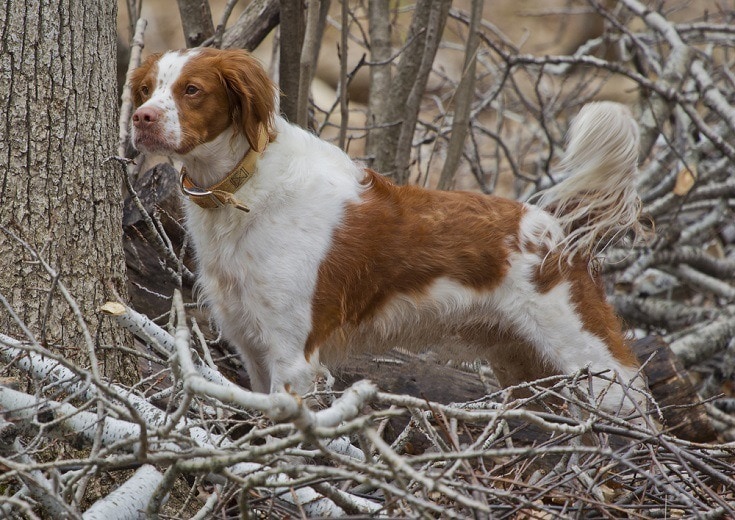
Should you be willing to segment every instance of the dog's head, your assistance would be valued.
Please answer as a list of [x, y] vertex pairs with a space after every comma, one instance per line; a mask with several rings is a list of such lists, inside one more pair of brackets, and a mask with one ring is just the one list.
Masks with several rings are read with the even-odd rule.
[[132, 74], [131, 85], [134, 108], [132, 131], [132, 142], [139, 151], [184, 156], [199, 146], [208, 143], [230, 128], [245, 137], [252, 148], [258, 149], [258, 136], [262, 124], [272, 136], [277, 90], [259, 62], [245, 50], [221, 50], [202, 48], [152, 55]]

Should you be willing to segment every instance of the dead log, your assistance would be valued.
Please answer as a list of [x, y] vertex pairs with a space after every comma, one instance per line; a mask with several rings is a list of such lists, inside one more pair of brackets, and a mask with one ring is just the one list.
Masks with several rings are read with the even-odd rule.
[[370, 379], [383, 391], [399, 394], [405, 394], [440, 403], [464, 402], [480, 398], [486, 394], [485, 388], [476, 373], [435, 361], [431, 355], [424, 356], [393, 350], [383, 355], [362, 354], [354, 356], [333, 372], [336, 379], [338, 388], [345, 388], [361, 379]]
[[[171, 296], [177, 285], [175, 278], [171, 276], [171, 271], [177, 272], [177, 266], [163, 258], [155, 245], [161, 239], [146, 221], [146, 217], [131, 196], [127, 196], [123, 208], [123, 241], [126, 257], [130, 303], [137, 310], [151, 317], [160, 315], [168, 311], [171, 305]], [[184, 242], [184, 231], [178, 180], [178, 174], [172, 166], [161, 162], [138, 177], [133, 187], [142, 206], [149, 215], [155, 215], [162, 229], [166, 234], [175, 252], [179, 253]], [[190, 294], [191, 287], [185, 280], [182, 288], [186, 294]], [[184, 262], [190, 268], [191, 261]]]
[[696, 442], [711, 442], [717, 440], [717, 434], [712, 425], [704, 406], [695, 389], [686, 370], [664, 340], [658, 336], [649, 336], [633, 343], [632, 347], [644, 368], [650, 390], [664, 416], [664, 426], [666, 431], [680, 438]]
[[[393, 351], [381, 357], [365, 355], [355, 357], [336, 372], [339, 387], [346, 386], [359, 379], [370, 379], [385, 391], [422, 397], [428, 400], [442, 403], [471, 401], [482, 397], [486, 392], [476, 373], [436, 362], [431, 358]], [[644, 368], [651, 392], [662, 412], [666, 431], [680, 438], [696, 442], [711, 442], [717, 440], [717, 434], [695, 389], [690, 380], [687, 372], [662, 338], [652, 336], [634, 342], [633, 349]]]

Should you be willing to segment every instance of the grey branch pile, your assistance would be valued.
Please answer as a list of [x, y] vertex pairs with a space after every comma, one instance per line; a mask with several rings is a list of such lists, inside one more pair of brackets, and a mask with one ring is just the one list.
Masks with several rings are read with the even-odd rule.
[[655, 72], [656, 79], [643, 79], [630, 75], [650, 95], [639, 100], [643, 141], [639, 189], [643, 202], [643, 217], [655, 224], [655, 238], [646, 242], [617, 248], [607, 257], [604, 266], [610, 282], [615, 288], [614, 304], [629, 325], [646, 334], [662, 334], [684, 366], [701, 377], [700, 393], [705, 397], [726, 396], [715, 400], [713, 414], [733, 410], [732, 385], [735, 378], [735, 258], [733, 212], [735, 181], [732, 174], [735, 163], [735, 108], [732, 104], [735, 81], [731, 71], [732, 61], [722, 53], [735, 42], [735, 30], [714, 20], [675, 24], [633, 0], [621, 2], [629, 12], [644, 22], [644, 31], [622, 31], [620, 37], [630, 51], [638, 71]]
[[[179, 293], [174, 297], [173, 335], [133, 310], [114, 303], [103, 310], [147, 344], [140, 361], [160, 367], [132, 389], [100, 380], [93, 370], [82, 370], [37, 344], [0, 335], [0, 357], [28, 375], [29, 387], [0, 386], [0, 408], [6, 411], [0, 426], [0, 462], [5, 470], [0, 479], [0, 509], [7, 518], [135, 519], [143, 512], [146, 518], [233, 518], [256, 515], [279, 518], [359, 515], [456, 518], [479, 517], [636, 516], [704, 515], [721, 519], [735, 513], [735, 458], [732, 444], [694, 444], [657, 432], [653, 426], [657, 414], [639, 410], [645, 420], [637, 427], [627, 418], [601, 412], [593, 400], [591, 386], [619, 384], [603, 374], [580, 373], [525, 385], [529, 398], [511, 402], [503, 391], [469, 403], [441, 404], [414, 397], [381, 392], [368, 381], [359, 381], [343, 392], [319, 391], [304, 401], [296, 396], [255, 394], [229, 383], [213, 362], [211, 351], [189, 324]], [[114, 491], [100, 492], [100, 479], [112, 473], [125, 481]], [[69, 445], [58, 459], [45, 461], [44, 453], [49, 443]]]

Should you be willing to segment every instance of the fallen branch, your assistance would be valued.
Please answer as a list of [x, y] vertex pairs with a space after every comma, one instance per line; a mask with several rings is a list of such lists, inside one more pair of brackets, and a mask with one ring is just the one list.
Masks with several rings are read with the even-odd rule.
[[724, 349], [735, 334], [735, 319], [731, 314], [727, 314], [721, 318], [703, 326], [670, 344], [671, 349], [681, 361], [685, 368], [712, 357], [714, 353], [718, 352]]
[[142, 465], [133, 476], [108, 495], [95, 502], [82, 516], [83, 520], [120, 520], [137, 519], [152, 497], [163, 477], [157, 469], [149, 465]]

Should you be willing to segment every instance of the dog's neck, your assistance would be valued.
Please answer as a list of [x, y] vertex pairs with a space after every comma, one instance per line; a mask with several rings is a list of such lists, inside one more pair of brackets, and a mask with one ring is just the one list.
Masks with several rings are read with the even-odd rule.
[[187, 174], [193, 183], [203, 188], [217, 184], [225, 178], [238, 164], [250, 149], [248, 141], [241, 132], [235, 132], [232, 126], [211, 140], [198, 146], [181, 158], [183, 165], [186, 169]]

